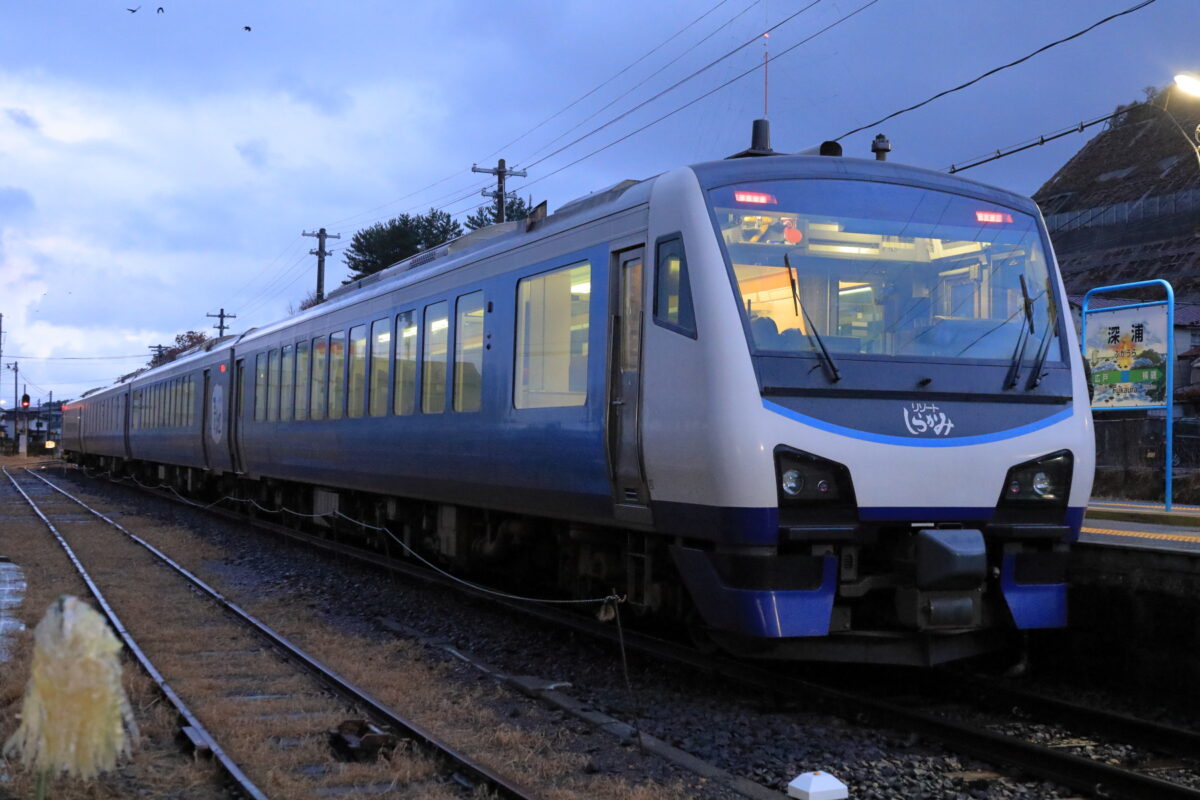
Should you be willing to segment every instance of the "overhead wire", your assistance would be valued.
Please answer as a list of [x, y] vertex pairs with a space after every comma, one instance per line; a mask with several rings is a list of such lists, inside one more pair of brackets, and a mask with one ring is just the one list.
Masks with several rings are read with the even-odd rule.
[[[822, 2], [824, 0], [813, 0], [805, 6], [764, 31], [682, 78], [644, 101], [639, 103], [537, 160], [521, 166], [527, 169], [537, 165], [602, 131], [667, 94], [677, 88], [706, 72], [713, 67], [749, 46], [760, 41], [763, 35], [774, 31]], [[758, 69], [762, 63], [757, 63], [752, 69], [738, 76], [739, 78]], [[714, 92], [709, 92], [696, 99], [703, 99]], [[721, 85], [718, 89], [728, 86], [731, 81]], [[641, 127], [637, 132], [646, 129]]]
[[[675, 33], [588, 92], [523, 133], [515, 139], [484, 157], [490, 158], [529, 135], [596, 92], [673, 40], [725, 4], [729, 0], [720, 0], [717, 4], [694, 19]], [[336, 226], [368, 215], [423, 193], [467, 172], [464, 168], [421, 188], [368, 210], [351, 215], [334, 221], [331, 225]]]
[[1156, 0], [1144, 0], [1134, 6], [1108, 16], [1077, 32], [1043, 46], [1020, 58], [985, 72], [975, 78], [951, 88], [940, 92], [918, 103], [894, 112], [866, 125], [861, 126], [839, 136], [833, 141], [838, 141], [851, 135], [876, 126], [886, 121], [922, 107], [940, 98], [969, 87], [988, 77], [1025, 62], [1042, 53], [1055, 47], [1080, 37], [1108, 22], [1140, 10], [1158, 1]]
[[[763, 64], [759, 63], [725, 82], [633, 131], [562, 166], [525, 184], [526, 188], [563, 171], [640, 133], [751, 74], [760, 69]], [[870, 0], [861, 6], [786, 49], [766, 60], [767, 63], [773, 62], [828, 31], [842, 24], [868, 8], [876, 4], [880, 0]]]

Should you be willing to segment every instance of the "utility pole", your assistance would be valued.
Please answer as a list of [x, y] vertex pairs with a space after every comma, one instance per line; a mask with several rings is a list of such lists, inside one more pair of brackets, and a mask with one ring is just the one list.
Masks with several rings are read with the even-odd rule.
[[148, 346], [148, 349], [154, 351], [155, 361], [158, 361], [162, 359], [167, 348], [165, 345], [157, 344], [156, 345]]
[[500, 158], [496, 168], [480, 168], [473, 163], [472, 172], [496, 175], [497, 179], [497, 191], [482, 190], [482, 196], [496, 198], [496, 223], [502, 223], [506, 221], [505, 212], [506, 201], [511, 197], [515, 197], [515, 193], [505, 193], [506, 176], [527, 177], [526, 170], [507, 169], [505, 159]]
[[302, 236], [318, 238], [318, 249], [310, 250], [310, 254], [318, 256], [318, 264], [316, 298], [317, 304], [324, 301], [324, 260], [326, 256], [331, 255], [325, 248], [326, 239], [340, 239], [340, 234], [328, 234], [325, 228], [321, 228], [316, 232], [302, 232]]
[[218, 325], [211, 326], [218, 331], [219, 337], [223, 337], [225, 329], [228, 327], [225, 323], [225, 319], [233, 319], [238, 318], [234, 314], [226, 314], [222, 306], [218, 314], [214, 314], [210, 313], [206, 314], [207, 317], [220, 319]]

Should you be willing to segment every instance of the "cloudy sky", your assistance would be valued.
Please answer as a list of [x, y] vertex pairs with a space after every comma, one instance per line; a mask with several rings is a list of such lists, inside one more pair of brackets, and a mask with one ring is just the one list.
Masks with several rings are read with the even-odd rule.
[[[403, 212], [439, 207], [461, 217], [479, 205], [486, 177], [469, 171], [502, 157], [530, 173], [509, 186], [552, 207], [625, 178], [643, 178], [683, 164], [720, 158], [748, 146], [750, 121], [763, 111], [762, 71], [733, 80], [762, 61], [761, 32], [792, 16], [771, 34], [769, 113], [775, 150], [797, 151], [879, 119], [1134, 5], [1135, 0], [656, 0], [464, 2], [201, 0], [5, 2], [0, 8], [0, 306], [3, 317], [3, 363], [17, 361], [32, 397], [69, 398], [140, 366], [155, 343], [170, 344], [181, 331], [209, 329], [219, 308], [237, 315], [234, 331], [280, 318], [315, 285], [315, 240], [299, 234], [322, 226], [343, 236], [338, 251], [357, 229]], [[896, 160], [938, 170], [1108, 113], [1184, 69], [1200, 69], [1197, 0], [1161, 0], [933, 104], [843, 140], [848, 155], [870, 156], [869, 141], [879, 130], [891, 137]], [[1098, 129], [966, 173], [972, 178], [1032, 194]], [[336, 286], [346, 272], [338, 252], [329, 266], [326, 287]], [[12, 371], [0, 373], [0, 399], [13, 403]], [[665, 89], [715, 60], [711, 67], [651, 101]]]

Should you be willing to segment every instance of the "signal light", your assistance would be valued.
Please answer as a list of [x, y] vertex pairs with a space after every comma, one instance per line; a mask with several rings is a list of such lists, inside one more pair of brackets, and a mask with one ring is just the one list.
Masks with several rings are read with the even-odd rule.
[[995, 224], [1004, 223], [1012, 223], [1013, 221], [1011, 214], [1001, 212], [977, 210], [975, 215], [978, 222], [983, 223]]
[[21, 398], [21, 408], [26, 409], [30, 407], [30, 396], [27, 394], [23, 394]]
[[770, 194], [761, 192], [739, 191], [734, 191], [734, 197], [735, 201], [741, 203], [747, 203], [764, 205], [767, 204], [777, 205], [778, 202], [775, 196]]

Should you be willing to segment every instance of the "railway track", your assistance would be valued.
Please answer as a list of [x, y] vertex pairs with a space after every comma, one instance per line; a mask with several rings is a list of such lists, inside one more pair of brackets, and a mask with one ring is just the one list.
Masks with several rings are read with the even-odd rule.
[[[479, 791], [515, 800], [531, 797], [529, 791], [454, 748], [361, 689], [233, 603], [143, 539], [41, 475], [27, 470], [17, 475], [4, 468], [5, 476], [61, 545], [127, 647], [179, 711], [184, 732], [198, 749], [211, 753], [245, 797], [326, 797], [364, 790], [374, 794], [440, 789], [443, 794], [473, 796]], [[357, 761], [335, 759], [330, 743], [331, 730], [354, 758], [378, 747], [391, 753], [391, 758]]]
[[[801, 679], [774, 667], [705, 654], [679, 644], [624, 630], [624, 648], [652, 659], [721, 677], [731, 683], [811, 707], [815, 705], [834, 715], [914, 733], [939, 742], [952, 752], [1048, 780], [1089, 796], [1108, 798], [1151, 798], [1200, 800], [1200, 791], [1146, 773], [1072, 753], [1060, 743], [1070, 735], [1049, 743], [1038, 743], [1003, 730], [1006, 720], [1002, 715], [983, 722], [965, 722], [939, 712], [935, 706], [952, 704], [943, 690], [938, 698], [886, 697], [827, 682]], [[1083, 707], [995, 683], [964, 683], [962, 678], [939, 672], [924, 684], [927, 690], [940, 681], [943, 689], [956, 686], [955, 702], [970, 696], [972, 704], [1010, 710], [1007, 722], [1028, 726], [1030, 715], [1039, 715], [1087, 736], [1111, 736], [1121, 743], [1147, 750], [1195, 757], [1199, 738], [1192, 732], [1094, 708]], [[253, 519], [254, 526], [427, 583], [450, 588], [525, 615], [587, 635], [616, 642], [619, 633], [612, 626], [557, 609], [502, 600], [400, 560], [308, 534], [261, 519]], [[241, 514], [214, 507], [208, 511], [230, 519], [247, 520]], [[154, 492], [158, 496], [179, 502], [169, 494]]]

